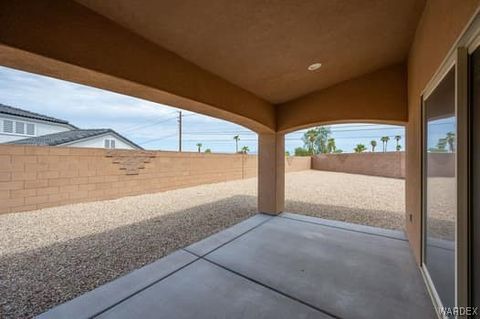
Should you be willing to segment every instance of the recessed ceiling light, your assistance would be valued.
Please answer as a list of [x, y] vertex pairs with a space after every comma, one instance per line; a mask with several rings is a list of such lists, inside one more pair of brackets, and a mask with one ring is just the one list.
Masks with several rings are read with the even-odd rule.
[[309, 65], [307, 69], [310, 71], [314, 71], [320, 68], [323, 65], [320, 63], [314, 63], [310, 65]]

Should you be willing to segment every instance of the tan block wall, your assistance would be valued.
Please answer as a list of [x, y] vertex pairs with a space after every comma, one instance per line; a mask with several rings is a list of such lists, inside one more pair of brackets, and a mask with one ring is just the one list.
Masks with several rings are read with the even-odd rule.
[[312, 158], [312, 169], [330, 171], [350, 173], [378, 176], [397, 178], [405, 178], [405, 152], [375, 152], [373, 153], [360, 153], [338, 154], [324, 154], [318, 155]]
[[[253, 177], [257, 176], [257, 155], [191, 153], [107, 150], [103, 149], [43, 147], [8, 145], [0, 145], [0, 213], [18, 212], [74, 203], [118, 198], [126, 196], [157, 192], [198, 185]], [[286, 160], [286, 171], [310, 170], [310, 158], [292, 158]]]
[[456, 169], [455, 160], [455, 153], [429, 153], [427, 157], [428, 165], [427, 163], [428, 173], [428, 177], [455, 177], [455, 167]]
[[286, 157], [285, 166], [285, 170], [287, 173], [292, 172], [298, 171], [307, 170], [311, 169], [311, 157], [304, 157], [288, 156], [290, 157]]

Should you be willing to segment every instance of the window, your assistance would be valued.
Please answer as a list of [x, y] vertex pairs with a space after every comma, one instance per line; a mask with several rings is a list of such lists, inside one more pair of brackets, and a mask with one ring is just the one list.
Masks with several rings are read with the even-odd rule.
[[20, 121], [7, 120], [3, 120], [3, 128], [2, 132], [5, 133], [9, 133], [23, 135], [35, 136], [35, 124], [31, 123], [28, 123]]
[[35, 125], [31, 123], [27, 123], [26, 126], [26, 134], [29, 135], [34, 136], [35, 134]]
[[20, 122], [16, 121], [15, 124], [15, 133], [20, 134], [25, 134], [25, 124], [24, 122]]
[[104, 143], [105, 147], [105, 148], [114, 149], [115, 149], [115, 140], [113, 139], [105, 139]]
[[4, 120], [3, 123], [3, 132], [8, 133], [13, 133], [13, 121], [9, 120]]

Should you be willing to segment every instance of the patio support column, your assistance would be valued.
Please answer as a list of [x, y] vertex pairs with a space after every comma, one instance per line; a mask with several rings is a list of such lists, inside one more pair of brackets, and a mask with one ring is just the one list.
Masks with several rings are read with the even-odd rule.
[[258, 156], [258, 211], [262, 213], [273, 214], [280, 214], [284, 209], [285, 167], [285, 155], [284, 134], [275, 133], [273, 134], [259, 134], [258, 147], [259, 147]]

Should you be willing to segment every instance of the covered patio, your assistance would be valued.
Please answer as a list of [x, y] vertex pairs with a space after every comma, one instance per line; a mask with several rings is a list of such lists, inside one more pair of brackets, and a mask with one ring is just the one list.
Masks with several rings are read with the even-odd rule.
[[258, 214], [236, 225], [173, 253], [153, 263], [44, 313], [39, 318], [260, 318], [435, 318], [435, 312], [403, 232], [358, 225], [287, 213], [283, 213], [277, 216]]
[[[439, 313], [443, 307], [456, 310], [480, 304], [478, 264], [480, 260], [474, 249], [480, 241], [478, 226], [478, 203], [470, 204], [474, 193], [470, 187], [471, 163], [479, 163], [469, 150], [480, 143], [469, 141], [472, 119], [468, 109], [470, 83], [468, 62], [480, 45], [479, 0], [297, 1], [172, 1], [26, 0], [0, 2], [0, 61], [6, 66], [92, 86], [224, 119], [246, 127], [258, 134], [258, 201], [256, 217], [184, 249], [56, 308], [41, 317], [48, 318], [138, 317], [193, 318], [239, 317], [402, 318], [435, 318], [432, 300]], [[285, 214], [285, 134], [299, 129], [329, 123], [382, 123], [406, 126], [406, 189], [405, 236], [399, 233]], [[429, 279], [429, 271], [446, 264], [448, 259], [427, 260], [425, 214], [428, 172], [424, 161], [431, 150], [426, 147], [424, 110], [427, 97], [440, 88], [446, 77], [451, 98], [448, 103], [455, 126], [451, 131], [458, 138], [452, 145], [454, 180], [452, 217], [455, 221], [449, 258], [456, 264], [447, 281], [454, 282], [444, 291], [444, 277]], [[6, 188], [22, 182], [8, 181]], [[433, 100], [431, 109], [441, 105]]]

